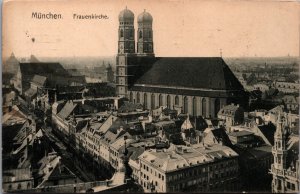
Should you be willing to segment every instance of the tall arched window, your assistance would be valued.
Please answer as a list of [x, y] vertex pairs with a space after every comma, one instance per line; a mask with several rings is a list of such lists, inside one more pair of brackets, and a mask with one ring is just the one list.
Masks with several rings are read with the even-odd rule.
[[155, 95], [153, 93], [151, 96], [151, 109], [154, 109], [155, 107]]
[[179, 97], [177, 96], [175, 96], [175, 105], [179, 105]]
[[163, 98], [162, 94], [159, 94], [159, 106], [163, 106]]
[[145, 109], [149, 106], [148, 105], [147, 93], [144, 93], [144, 107]]
[[148, 51], [151, 52], [152, 52], [152, 45], [150, 43], [149, 46]]
[[130, 38], [134, 37], [133, 36], [133, 30], [130, 30]]
[[215, 117], [217, 117], [217, 115], [220, 109], [220, 101], [218, 97], [216, 100], [215, 98], [214, 109], [215, 113]]
[[134, 93], [130, 92], [130, 102], [133, 102], [133, 94]]
[[142, 38], [142, 31], [139, 31], [139, 38]]
[[186, 97], [184, 97], [184, 104], [182, 105], [184, 105], [183, 109], [184, 113], [188, 113], [188, 98]]
[[197, 114], [197, 101], [195, 96], [193, 99], [193, 105], [192, 103], [193, 111], [193, 116], [196, 116]]
[[120, 36], [121, 38], [124, 37], [124, 33], [122, 28], [120, 31]]
[[204, 97], [202, 100], [202, 116], [205, 117], [206, 117], [206, 100]]
[[167, 95], [167, 106], [169, 109], [171, 105], [170, 100], [170, 95]]
[[140, 103], [140, 94], [141, 93], [137, 92], [137, 103]]

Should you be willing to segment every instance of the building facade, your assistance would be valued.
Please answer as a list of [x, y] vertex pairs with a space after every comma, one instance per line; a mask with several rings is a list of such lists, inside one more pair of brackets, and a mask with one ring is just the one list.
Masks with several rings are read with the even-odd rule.
[[197, 147], [176, 146], [172, 145], [167, 151], [153, 150], [148, 150], [139, 156], [140, 173], [138, 182], [143, 188], [145, 192], [172, 192], [195, 191], [201, 191], [205, 192], [210, 191], [237, 191], [239, 186], [238, 179], [239, 174], [238, 159], [238, 154], [228, 147], [225, 146], [215, 145], [208, 147], [203, 146]]
[[137, 42], [137, 53], [135, 49], [134, 16], [133, 12], [127, 8], [119, 13], [119, 31], [118, 52], [116, 60], [116, 87], [117, 95], [128, 98], [132, 102], [143, 104], [145, 109], [154, 109], [161, 106], [166, 106], [169, 108], [181, 108], [183, 112], [195, 116], [212, 117], [216, 117], [219, 110], [224, 106], [230, 103], [234, 103], [246, 106], [248, 98], [243, 87], [231, 71], [222, 58], [218, 57], [155, 57], [153, 46], [153, 32], [152, 27], [153, 19], [150, 13], [144, 11], [138, 17]]

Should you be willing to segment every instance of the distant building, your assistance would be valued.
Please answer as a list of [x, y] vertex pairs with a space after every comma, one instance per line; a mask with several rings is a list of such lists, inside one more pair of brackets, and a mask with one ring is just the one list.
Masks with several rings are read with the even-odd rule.
[[40, 167], [38, 170], [37, 183], [37, 188], [44, 188], [50, 186], [63, 185], [72, 184], [76, 184], [80, 180], [62, 163], [60, 155], [59, 157], [55, 152], [53, 153], [49, 153], [48, 156], [43, 157], [38, 163]]
[[2, 181], [2, 187], [4, 192], [15, 192], [19, 190], [28, 190], [33, 188], [34, 186], [34, 179], [32, 176], [31, 171], [29, 168], [27, 168], [23, 169], [3, 170]]
[[226, 128], [230, 128], [232, 126], [241, 124], [244, 120], [244, 109], [238, 105], [231, 104], [231, 105], [224, 106], [218, 113], [218, 118], [224, 120], [224, 125], [225, 123]]
[[19, 61], [15, 56], [14, 53], [11, 53], [11, 56], [5, 61], [4, 62], [3, 68], [3, 72], [7, 72], [15, 74], [16, 72], [17, 74]]
[[282, 100], [283, 100], [286, 110], [289, 111], [296, 113], [299, 113], [299, 98], [292, 95], [287, 95], [283, 96]]
[[61, 64], [57, 63], [46, 63], [39, 62], [35, 63], [19, 63], [18, 69], [14, 86], [22, 95], [25, 91], [30, 88], [30, 83], [35, 75], [43, 76], [48, 78], [47, 79], [48, 82], [54, 89], [56, 85], [81, 85], [83, 84], [82, 80], [78, 80], [76, 77], [72, 77], [63, 67]]
[[277, 81], [279, 82], [275, 82], [274, 84], [276, 88], [280, 91], [284, 93], [299, 93], [299, 83], [286, 82], [282, 81]]

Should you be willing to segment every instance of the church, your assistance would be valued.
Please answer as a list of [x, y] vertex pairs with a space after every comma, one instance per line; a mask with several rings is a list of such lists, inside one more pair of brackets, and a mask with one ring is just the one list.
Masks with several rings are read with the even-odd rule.
[[[218, 112], [223, 106], [233, 103], [245, 107], [247, 106], [248, 98], [246, 93], [243, 87], [222, 58], [220, 57], [155, 57], [153, 44], [153, 32], [152, 27], [153, 19], [150, 13], [145, 11], [138, 15], [137, 21], [138, 25], [137, 33], [135, 36], [134, 21], [134, 13], [127, 8], [119, 13], [118, 48], [118, 53], [116, 59], [116, 91], [118, 96], [128, 98], [131, 102], [143, 104], [145, 109], [154, 109], [161, 106], [166, 106], [171, 109], [179, 109], [184, 113], [194, 116], [199, 116], [215, 118]], [[137, 37], [137, 44], [135, 39]]]

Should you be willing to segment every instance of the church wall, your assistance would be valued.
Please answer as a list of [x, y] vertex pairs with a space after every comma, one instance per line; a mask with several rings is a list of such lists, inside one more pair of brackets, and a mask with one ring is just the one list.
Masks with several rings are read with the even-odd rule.
[[[159, 96], [162, 95], [162, 106], [167, 106], [167, 97], [169, 94], [170, 98], [170, 107], [172, 110], [174, 106], [178, 107], [182, 107], [182, 110], [184, 110], [184, 98], [187, 97], [188, 101], [188, 113], [192, 116], [199, 116], [210, 117], [208, 116], [214, 117], [218, 113], [216, 112], [215, 114], [215, 101], [217, 98], [204, 97], [196, 96], [191, 96], [177, 95], [179, 100], [179, 101], [178, 105], [175, 105], [175, 99], [176, 95], [174, 94], [154, 93], [146, 92], [147, 96], [147, 104], [146, 109], [152, 109], [151, 95], [154, 94], [155, 100], [155, 105], [154, 109], [159, 107]], [[145, 102], [144, 96], [145, 92], [132, 91], [128, 91], [128, 99], [134, 103], [138, 103], [137, 98], [137, 95], [139, 92], [140, 96], [140, 101], [139, 103], [144, 104]], [[227, 103], [227, 102], [226, 98], [218, 98], [220, 102], [219, 109], [223, 108]], [[194, 115], [193, 106], [193, 101], [194, 97], [196, 99], [195, 103], [196, 115]], [[206, 102], [205, 105], [207, 107], [203, 107], [202, 103], [203, 98]], [[205, 108], [205, 112], [204, 110], [205, 115], [202, 115], [203, 111], [202, 108]], [[132, 99], [130, 99], [130, 96], [132, 96]]]

